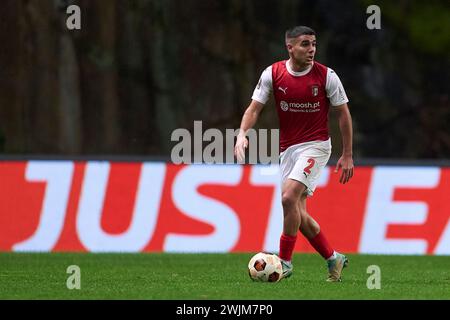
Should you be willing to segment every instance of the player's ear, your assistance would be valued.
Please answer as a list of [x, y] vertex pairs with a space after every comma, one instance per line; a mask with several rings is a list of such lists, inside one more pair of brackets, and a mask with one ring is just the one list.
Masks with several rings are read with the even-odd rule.
[[287, 44], [286, 42], [286, 47], [289, 53], [290, 51], [291, 53], [293, 46], [292, 44], [288, 42]]

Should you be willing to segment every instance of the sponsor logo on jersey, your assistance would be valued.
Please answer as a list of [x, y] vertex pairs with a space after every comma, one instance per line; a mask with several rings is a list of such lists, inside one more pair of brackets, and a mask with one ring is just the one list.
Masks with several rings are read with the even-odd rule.
[[278, 87], [278, 90], [282, 91], [286, 96], [286, 92], [288, 88], [289, 87], [284, 88], [280, 87]]
[[280, 106], [283, 111], [287, 111], [291, 109], [290, 111], [299, 112], [315, 112], [320, 110], [320, 101], [318, 102], [313, 103], [309, 102], [305, 103], [296, 103], [294, 102], [288, 103], [285, 101], [280, 101]]

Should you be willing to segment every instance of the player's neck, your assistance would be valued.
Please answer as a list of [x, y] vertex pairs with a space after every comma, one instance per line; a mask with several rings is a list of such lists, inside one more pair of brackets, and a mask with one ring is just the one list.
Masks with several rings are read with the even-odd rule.
[[288, 64], [292, 71], [297, 72], [302, 72], [307, 70], [311, 68], [312, 66], [312, 64], [310, 63], [300, 64], [296, 62], [292, 59], [289, 59]]

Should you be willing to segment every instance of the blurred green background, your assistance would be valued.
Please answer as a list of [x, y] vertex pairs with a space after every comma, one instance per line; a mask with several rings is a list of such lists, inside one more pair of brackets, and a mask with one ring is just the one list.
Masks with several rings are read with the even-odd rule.
[[[335, 70], [340, 77], [348, 94], [354, 123], [354, 156], [362, 158], [450, 159], [450, 111], [449, 96], [450, 44], [450, 5], [448, 1], [282, 0], [278, 1], [256, 0], [1, 0], [0, 8], [0, 153], [19, 155], [47, 154], [52, 155], [128, 155], [169, 157], [174, 143], [170, 141], [171, 132], [177, 128], [193, 129], [194, 120], [203, 120], [203, 128], [239, 128], [241, 118], [262, 71], [273, 62], [287, 58], [284, 42], [284, 30], [296, 25], [308, 25], [316, 31], [318, 42], [317, 60]], [[66, 26], [66, 7], [71, 4], [79, 4], [82, 14], [82, 30], [69, 31]], [[256, 128], [278, 128], [277, 118], [272, 99], [263, 112]], [[376, 3], [381, 9], [381, 30], [368, 30], [366, 7]], [[331, 132], [335, 142], [334, 153], [339, 152], [339, 132], [332, 118]]]

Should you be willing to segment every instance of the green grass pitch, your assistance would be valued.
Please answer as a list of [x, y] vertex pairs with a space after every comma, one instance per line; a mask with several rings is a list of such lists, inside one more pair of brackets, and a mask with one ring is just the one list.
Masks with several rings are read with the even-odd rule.
[[[247, 265], [252, 253], [228, 254], [169, 254], [165, 253], [137, 254], [66, 254], [60, 253], [44, 254], [0, 253], [0, 299], [142, 299], [165, 300], [219, 300], [223, 299], [238, 300], [265, 300], [284, 299], [289, 300], [312, 299], [450, 299], [450, 256], [397, 256], [375, 255], [348, 255], [350, 262], [343, 274], [343, 283], [327, 283], [325, 279], [327, 274], [324, 260], [317, 254], [294, 254], [294, 276], [277, 283], [260, 283], [251, 281], [247, 272]], [[71, 265], [80, 266], [81, 274], [80, 278], [81, 290], [69, 290], [66, 285], [66, 280], [72, 275], [67, 273], [67, 268]], [[381, 271], [381, 289], [367, 289], [367, 280], [372, 275], [366, 271], [370, 265], [378, 265]]]

